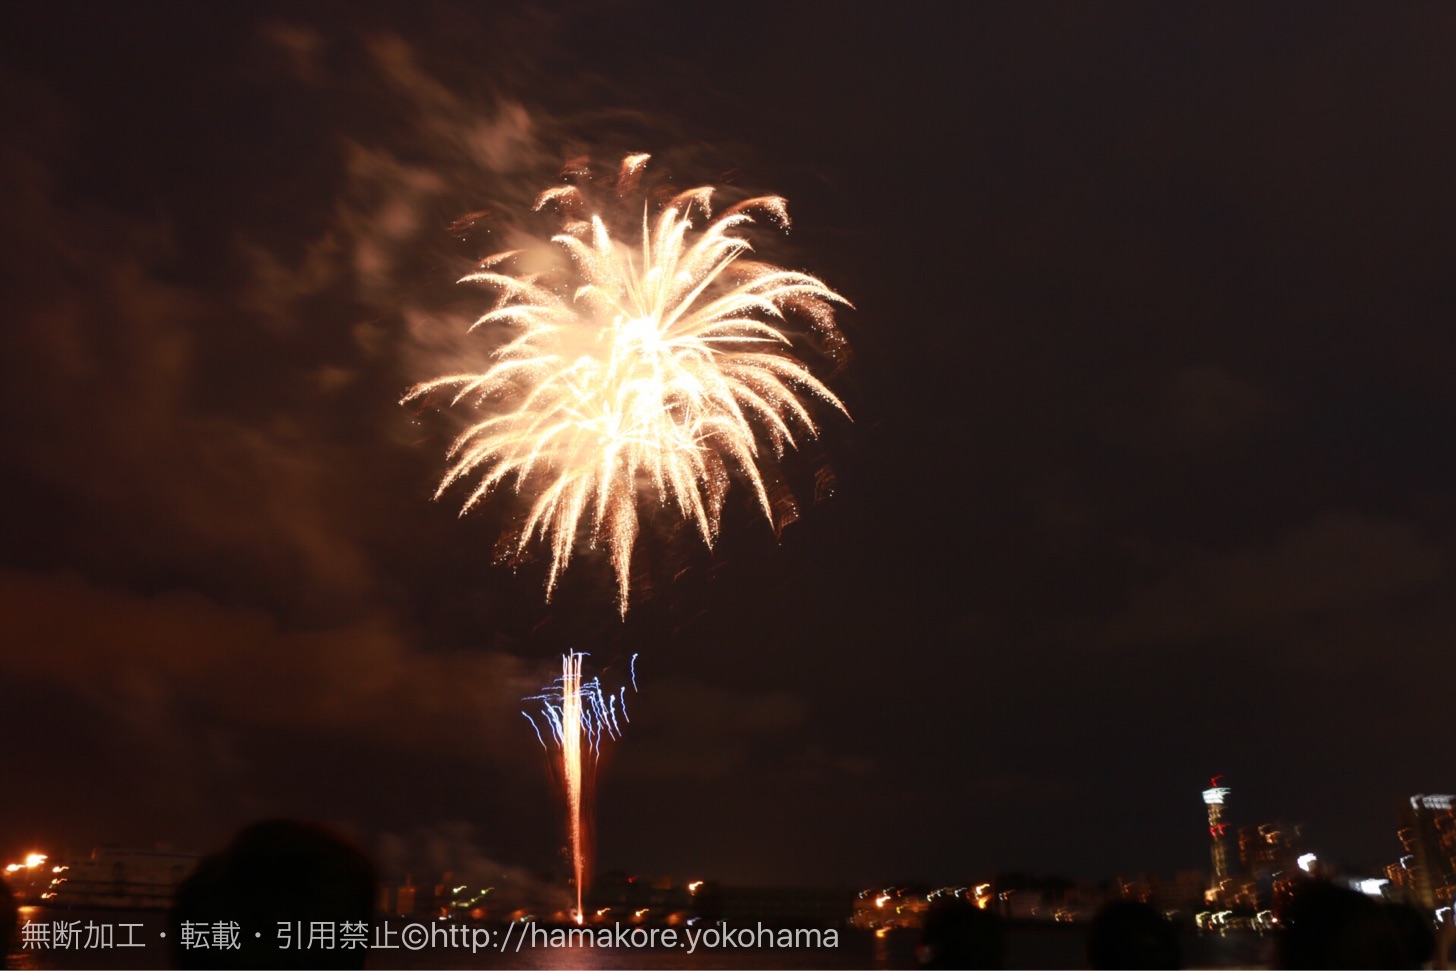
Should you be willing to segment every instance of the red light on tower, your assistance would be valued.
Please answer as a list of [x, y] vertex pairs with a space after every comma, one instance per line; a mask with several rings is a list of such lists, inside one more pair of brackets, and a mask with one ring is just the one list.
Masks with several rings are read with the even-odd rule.
[[1227, 849], [1223, 838], [1228, 825], [1223, 820], [1223, 811], [1226, 799], [1231, 789], [1217, 785], [1222, 775], [1216, 775], [1211, 780], [1211, 787], [1203, 791], [1203, 798], [1207, 807], [1215, 888], [1221, 890], [1228, 878]]

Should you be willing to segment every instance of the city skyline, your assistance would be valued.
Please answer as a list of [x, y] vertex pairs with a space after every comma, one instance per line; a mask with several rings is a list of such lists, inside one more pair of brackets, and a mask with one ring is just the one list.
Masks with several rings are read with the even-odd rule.
[[[1214, 786], [1202, 792], [1211, 818], [1212, 868], [1183, 868], [1172, 874], [1127, 873], [1071, 878], [1063, 873], [1036, 874], [1015, 870], [971, 875], [940, 888], [918, 880], [883, 881], [856, 893], [852, 921], [857, 928], [919, 926], [929, 902], [944, 894], [962, 895], [1005, 916], [1058, 921], [1085, 920], [1107, 900], [1130, 898], [1157, 903], [1168, 915], [1203, 925], [1221, 911], [1259, 922], [1278, 910], [1278, 900], [1310, 880], [1332, 881], [1375, 897], [1408, 904], [1439, 915], [1450, 911], [1456, 880], [1456, 797], [1440, 794], [1414, 794], [1398, 817], [1397, 841], [1404, 852], [1386, 867], [1354, 866], [1309, 851], [1299, 824], [1240, 822], [1231, 838], [1231, 824], [1221, 822], [1232, 787]], [[780, 888], [734, 886], [702, 871], [693, 879], [617, 869], [591, 875], [586, 922], [610, 921], [612, 914], [638, 921], [683, 920], [683, 912], [715, 912], [729, 899], [736, 919], [757, 919], [799, 913], [802, 918], [848, 920], [846, 886], [808, 885]], [[384, 915], [440, 910], [476, 919], [517, 919], [543, 908], [561, 922], [580, 911], [581, 876], [564, 851], [561, 866], [529, 875], [433, 869], [418, 859], [379, 875], [377, 912]], [[144, 910], [164, 906], [171, 890], [203, 857], [166, 848], [139, 850], [111, 847], [77, 855], [34, 852], [3, 867], [6, 881], [20, 900], [54, 906], [120, 906], [122, 897]], [[911, 905], [884, 909], [891, 898]], [[1227, 854], [1236, 843], [1236, 859]]]
[[[1416, 793], [1449, 792], [1451, 633], [1456, 630], [1456, 326], [1456, 135], [1450, 9], [983, 5], [956, 14], [746, 4], [721, 16], [635, 0], [493, 9], [443, 2], [222, 9], [158, 2], [147, 15], [61, 4], [17, 7], [1, 40], [0, 259], [0, 731], [15, 796], [0, 802], [0, 856], [95, 843], [213, 851], [250, 820], [314, 818], [345, 831], [380, 860], [448, 859], [525, 875], [556, 864], [564, 837], [559, 795], [522, 707], [576, 650], [614, 678], [638, 655], [631, 730], [604, 750], [596, 779], [596, 866], [756, 885], [952, 879], [1009, 869], [1091, 876], [1209, 867], [1208, 814], [1196, 795], [1217, 772], [1233, 787], [1230, 827], [1288, 819], [1322, 855], [1377, 867], [1396, 858], [1396, 807]], [[629, 152], [651, 152], [653, 173], [681, 188], [717, 184], [726, 202], [774, 193], [787, 198], [793, 232], [754, 228], [754, 259], [812, 274], [854, 306], [838, 313], [846, 354], [794, 345], [849, 412], [784, 459], [770, 492], [797, 499], [796, 518], [770, 526], [742, 481], [730, 489], [713, 550], [668, 518], [644, 515], [625, 620], [609, 556], [582, 544], [548, 604], [540, 550], [501, 564], [496, 542], [522, 511], [507, 493], [460, 518], [456, 498], [432, 502], [458, 419], [398, 402], [418, 382], [482, 365], [457, 335], [494, 305], [491, 293], [455, 283], [533, 222], [533, 198], [575, 158], [612, 168]]]

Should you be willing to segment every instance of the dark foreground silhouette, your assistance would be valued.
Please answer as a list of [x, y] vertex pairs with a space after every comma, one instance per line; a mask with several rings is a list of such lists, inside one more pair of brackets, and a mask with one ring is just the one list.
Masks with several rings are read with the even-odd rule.
[[7, 956], [11, 950], [18, 920], [18, 909], [17, 902], [6, 881], [0, 877], [0, 966], [4, 965]]
[[1274, 950], [1275, 967], [1290, 969], [1389, 969], [1418, 968], [1431, 958], [1435, 941], [1429, 925], [1417, 911], [1406, 915], [1398, 907], [1381, 903], [1362, 893], [1322, 881], [1311, 881], [1296, 891], [1279, 913], [1280, 927]]
[[1112, 901], [1100, 909], [1091, 922], [1087, 945], [1088, 962], [1092, 969], [1177, 969], [1182, 967], [1182, 956], [1176, 928], [1154, 906], [1135, 900]]
[[[222, 852], [204, 859], [192, 875], [179, 885], [170, 915], [168, 938], [174, 968], [363, 968], [376, 894], [376, 874], [370, 861], [350, 844], [320, 826], [289, 820], [273, 820], [254, 824], [240, 831]], [[303, 947], [316, 923], [339, 929], [346, 923], [366, 928], [366, 947]], [[208, 935], [220, 923], [238, 925], [237, 946], [216, 946], [217, 939]], [[208, 946], [194, 946], [202, 938]]]
[[922, 943], [916, 952], [922, 967], [929, 969], [997, 969], [1004, 966], [1004, 937], [1000, 920], [991, 912], [979, 909], [963, 898], [939, 899], [927, 913], [923, 929]]

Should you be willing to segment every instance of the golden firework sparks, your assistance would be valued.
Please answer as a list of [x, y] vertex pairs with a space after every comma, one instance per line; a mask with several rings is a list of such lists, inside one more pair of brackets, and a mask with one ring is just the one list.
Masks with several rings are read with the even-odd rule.
[[[518, 553], [535, 538], [550, 543], [548, 601], [581, 533], [608, 546], [617, 581], [619, 611], [627, 613], [631, 554], [639, 531], [639, 502], [674, 506], [711, 548], [716, 538], [725, 494], [734, 471], [747, 480], [771, 524], [774, 516], [759, 464], [764, 445], [778, 455], [819, 431], [805, 396], [819, 399], [847, 415], [844, 404], [794, 356], [785, 326], [796, 315], [834, 341], [834, 305], [849, 303], [816, 277], [747, 258], [752, 246], [740, 232], [762, 219], [787, 229], [786, 200], [772, 196], [750, 199], [712, 217], [710, 186], [679, 193], [654, 218], [644, 203], [639, 241], [627, 246], [617, 237], [578, 186], [558, 186], [541, 193], [535, 208], [554, 205], [567, 219], [552, 241], [571, 258], [566, 272], [544, 275], [505, 272], [522, 254], [511, 250], [488, 258], [461, 282], [481, 282], [498, 290], [498, 303], [471, 326], [503, 325], [513, 331], [484, 373], [451, 374], [426, 381], [409, 390], [405, 403], [448, 388], [452, 405], [468, 401], [489, 414], [457, 436], [436, 499], [461, 480], [479, 477], [463, 504], [462, 515], [506, 482], [532, 502], [514, 542]], [[634, 188], [648, 157], [634, 154], [622, 162], [617, 191]]]

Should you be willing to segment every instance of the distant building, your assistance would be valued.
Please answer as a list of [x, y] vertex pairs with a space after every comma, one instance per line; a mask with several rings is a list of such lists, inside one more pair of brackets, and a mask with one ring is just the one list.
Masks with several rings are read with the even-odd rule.
[[107, 848], [93, 850], [91, 857], [60, 869], [45, 902], [53, 906], [94, 908], [164, 909], [170, 906], [175, 889], [197, 866], [199, 859], [196, 855], [159, 851]]
[[714, 887], [698, 883], [679, 885], [670, 880], [630, 876], [621, 871], [609, 871], [599, 875], [590, 887], [585, 904], [588, 913], [596, 914], [603, 919], [644, 919], [659, 921], [673, 914], [691, 914], [696, 912], [701, 899], [712, 896]]
[[1238, 834], [1240, 871], [1235, 892], [1230, 902], [1257, 909], [1271, 905], [1281, 887], [1291, 886], [1303, 873], [1299, 861], [1304, 849], [1300, 826], [1281, 823], [1264, 823], [1240, 828]]
[[1184, 870], [1176, 873], [1170, 881], [1154, 875], [1144, 874], [1129, 878], [1120, 876], [1115, 879], [1116, 898], [1138, 901], [1151, 904], [1165, 913], [1176, 913], [1191, 916], [1203, 909], [1208, 881], [1206, 873], [1198, 870]]
[[1052, 919], [1058, 909], [1047, 903], [1040, 892], [1033, 890], [1004, 890], [997, 894], [996, 909], [1004, 918], [1021, 920]]
[[852, 901], [852, 927], [874, 931], [881, 928], [917, 928], [923, 925], [925, 915], [929, 907], [928, 895], [911, 890], [893, 887], [882, 890], [867, 890], [858, 894]]
[[1456, 896], [1456, 795], [1415, 795], [1401, 809], [1398, 833], [1404, 852], [1400, 860], [1386, 870], [1392, 890], [1417, 906], [1432, 911], [1452, 907]]
[[1198, 870], [1184, 870], [1176, 873], [1171, 881], [1154, 880], [1151, 885], [1153, 902], [1166, 913], [1176, 912], [1190, 916], [1203, 909], [1205, 888], [1207, 881], [1206, 874]]
[[376, 910], [383, 915], [406, 916], [412, 915], [416, 912], [417, 892], [411, 877], [407, 876], [404, 885], [380, 884]]
[[1272, 880], [1283, 874], [1298, 871], [1298, 860], [1303, 851], [1300, 827], [1278, 823], [1265, 823], [1255, 826], [1242, 827], [1239, 831], [1239, 850], [1240, 862], [1244, 873], [1248, 878], [1258, 881]]
[[1217, 785], [1221, 776], [1214, 776], [1211, 781], [1211, 787], [1203, 791], [1203, 800], [1208, 812], [1211, 858], [1213, 870], [1212, 884], [1209, 888], [1208, 895], [1210, 899], [1221, 900], [1228, 895], [1231, 881], [1229, 869], [1226, 835], [1228, 825], [1224, 820], [1224, 808], [1230, 788]]
[[718, 886], [705, 896], [700, 896], [698, 908], [700, 916], [712, 920], [723, 919], [731, 924], [758, 921], [771, 925], [800, 926], [843, 926], [849, 923], [854, 912], [856, 895], [854, 890], [831, 888], [755, 887], [734, 887]]

